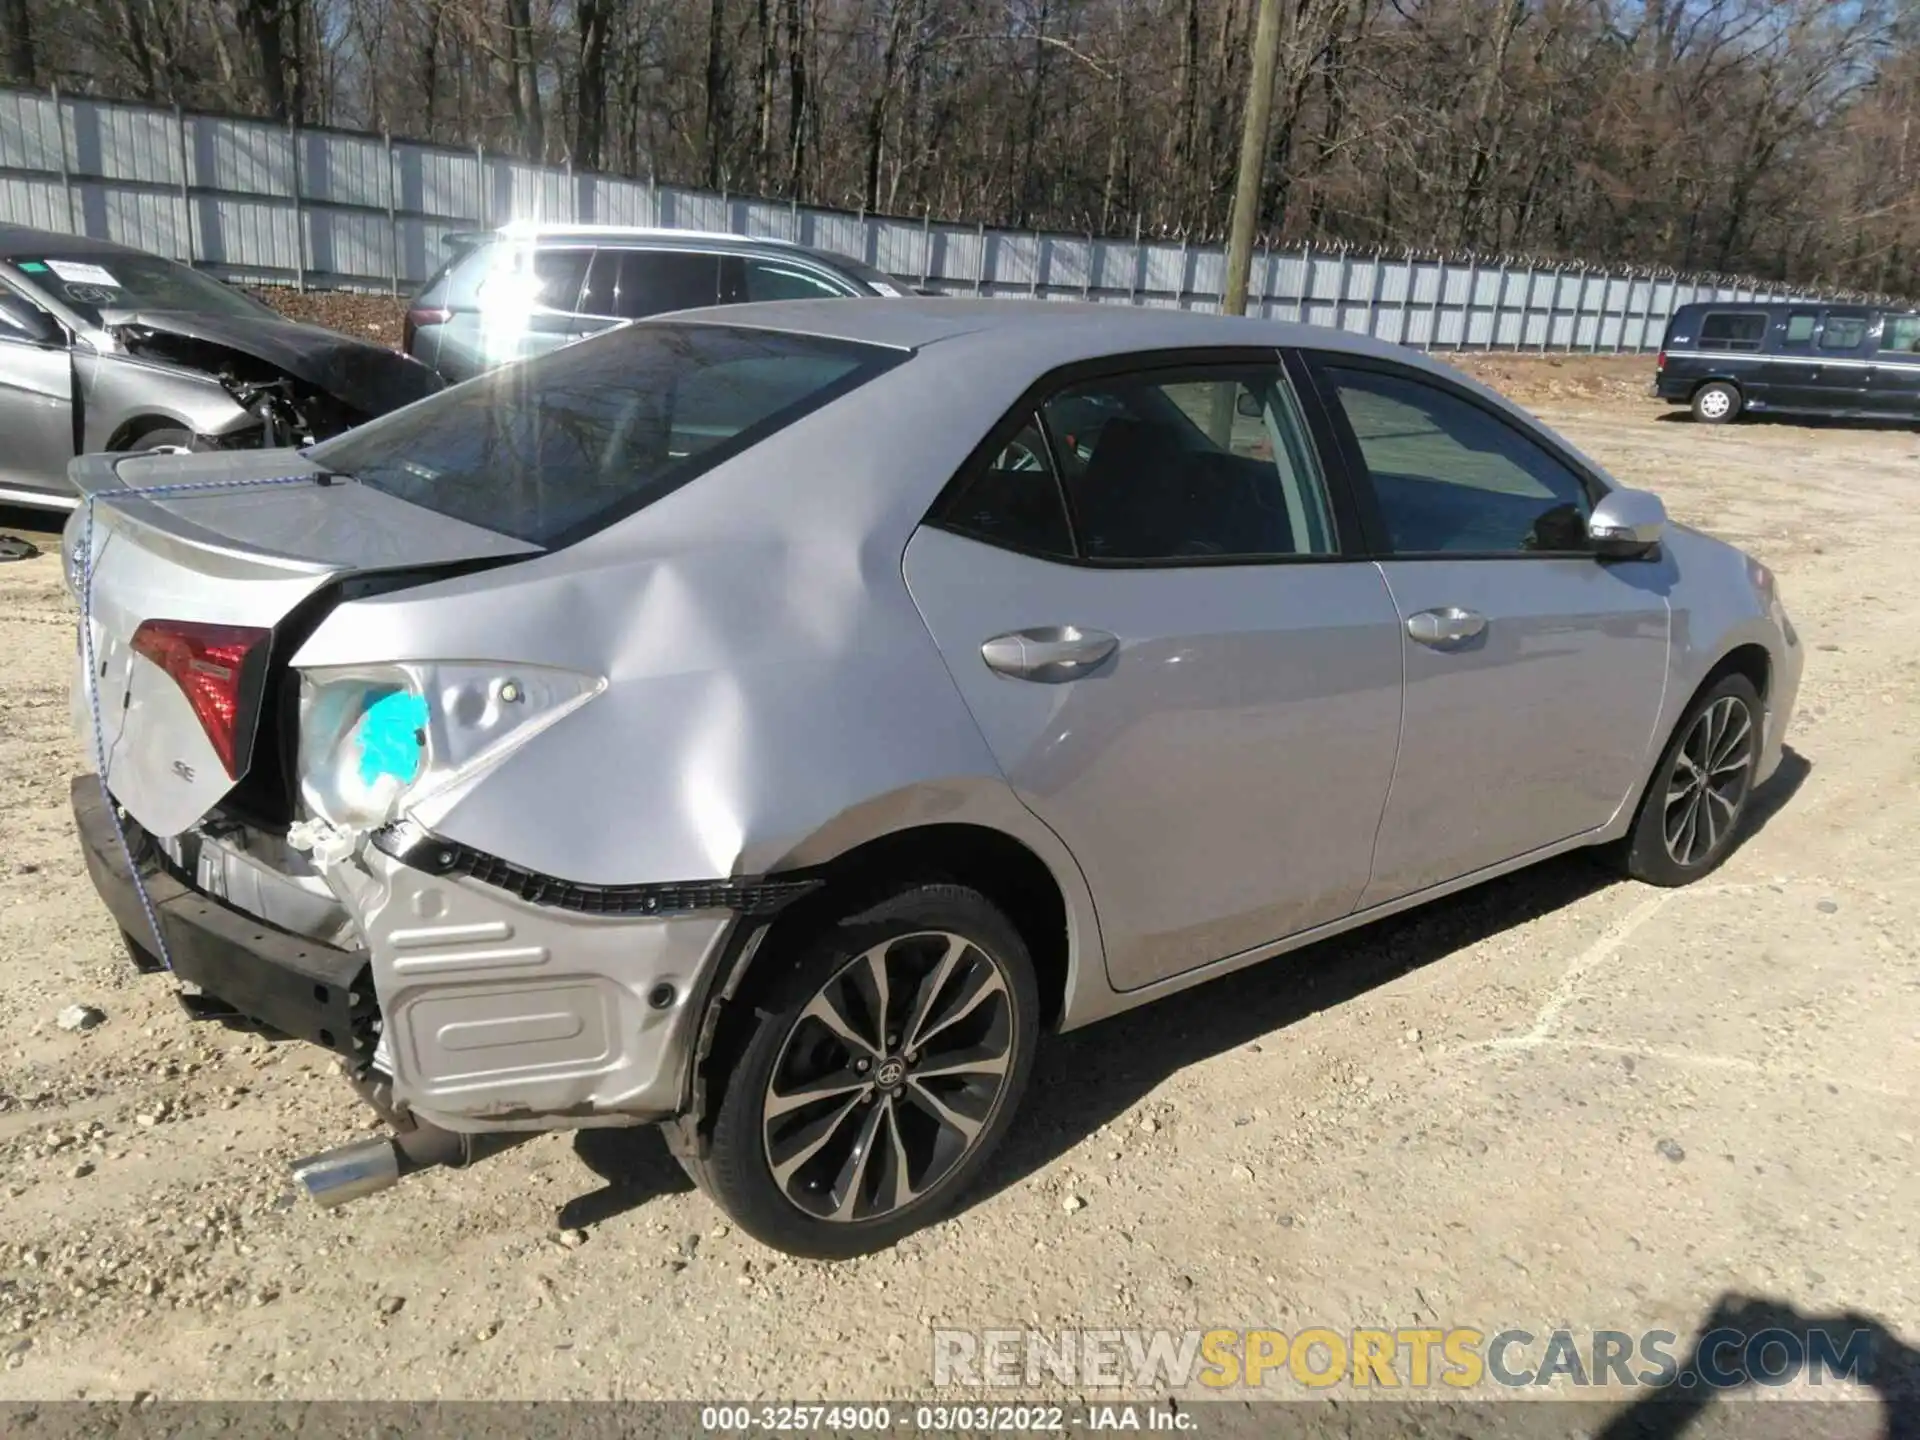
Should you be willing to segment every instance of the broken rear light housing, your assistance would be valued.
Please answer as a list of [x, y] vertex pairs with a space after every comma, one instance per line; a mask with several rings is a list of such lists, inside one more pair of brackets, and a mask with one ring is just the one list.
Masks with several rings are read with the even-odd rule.
[[156, 619], [140, 623], [131, 640], [132, 651], [157, 665], [177, 684], [202, 727], [229, 779], [238, 780], [250, 760], [253, 731], [266, 670], [272, 631], [258, 627]]

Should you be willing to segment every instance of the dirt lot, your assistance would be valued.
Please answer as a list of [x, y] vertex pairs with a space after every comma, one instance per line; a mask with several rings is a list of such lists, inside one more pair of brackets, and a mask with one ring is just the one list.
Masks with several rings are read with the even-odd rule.
[[[69, 612], [51, 556], [0, 568], [0, 1357], [0, 1397], [908, 1396], [928, 1393], [932, 1326], [1451, 1326], [1695, 1331], [1716, 1302], [1762, 1297], [1807, 1316], [1856, 1311], [1919, 1341], [1920, 964], [1912, 917], [1920, 911], [1920, 762], [1918, 442], [1908, 433], [1756, 423], [1719, 431], [1672, 422], [1634, 395], [1646, 363], [1485, 359], [1471, 363], [1536, 406], [1625, 480], [1659, 488], [1674, 512], [1748, 547], [1775, 569], [1810, 652], [1789, 758], [1756, 834], [1711, 883], [1672, 893], [1616, 882], [1576, 857], [1265, 966], [1046, 1046], [1024, 1121], [976, 1204], [891, 1253], [838, 1267], [781, 1259], [728, 1230], [647, 1132], [545, 1137], [470, 1172], [431, 1174], [331, 1215], [293, 1202], [285, 1163], [370, 1128], [322, 1055], [186, 1020], [161, 979], [134, 976], [81, 872], [67, 820]], [[100, 1006], [106, 1023], [76, 1035], [54, 1022], [75, 1001]]]

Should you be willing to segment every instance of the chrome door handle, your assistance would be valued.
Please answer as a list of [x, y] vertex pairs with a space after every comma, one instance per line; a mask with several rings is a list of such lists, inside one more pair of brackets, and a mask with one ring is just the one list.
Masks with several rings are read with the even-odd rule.
[[1475, 611], [1455, 606], [1449, 606], [1418, 612], [1406, 621], [1408, 635], [1418, 643], [1436, 648], [1460, 643], [1478, 636], [1486, 629], [1487, 618]]
[[1113, 634], [1068, 625], [1030, 628], [989, 638], [980, 648], [984, 662], [994, 671], [1010, 677], [1046, 683], [1057, 683], [1076, 679], [1090, 672], [1111, 655], [1119, 644]]

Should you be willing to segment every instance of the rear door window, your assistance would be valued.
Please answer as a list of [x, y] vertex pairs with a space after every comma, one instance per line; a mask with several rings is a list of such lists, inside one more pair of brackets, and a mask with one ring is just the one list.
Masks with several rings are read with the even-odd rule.
[[1920, 353], [1920, 315], [1891, 316], [1886, 321], [1879, 348], [1882, 353], [1912, 354]]
[[548, 547], [566, 544], [635, 511], [907, 358], [900, 351], [800, 335], [713, 326], [657, 324], [625, 327], [482, 377], [359, 428], [309, 451], [313, 461], [381, 491], [481, 527]]
[[1791, 346], [1802, 347], [1810, 343], [1816, 330], [1818, 318], [1816, 311], [1796, 311], [1789, 314], [1786, 324], [1784, 343]]
[[1762, 348], [1767, 326], [1766, 314], [1751, 312], [1711, 312], [1704, 317], [1699, 338], [1699, 348], [1710, 350], [1758, 351]]
[[949, 529], [1006, 549], [1057, 559], [1072, 558], [1074, 550], [1063, 491], [1038, 413], [1027, 415], [1016, 433], [963, 482], [943, 506], [937, 519]]
[[452, 274], [448, 307], [457, 309], [476, 308], [531, 315], [573, 315], [576, 311], [593, 251], [587, 247], [516, 249], [495, 245], [465, 258]]
[[589, 268], [579, 305], [580, 313], [586, 316], [601, 318], [619, 318], [618, 298], [621, 286], [620, 268], [624, 252], [610, 249], [596, 250]]
[[[592, 314], [635, 320], [671, 311], [711, 306], [719, 302], [720, 255], [687, 251], [634, 249], [601, 251], [601, 261], [595, 265]], [[612, 277], [612, 290], [606, 288], [609, 273]], [[606, 267], [610, 259], [618, 269]]]
[[1819, 349], [1831, 351], [1850, 351], [1859, 349], [1865, 341], [1868, 327], [1868, 316], [1856, 314], [1837, 314], [1830, 311], [1826, 316], [1818, 341]]
[[584, 248], [568, 249], [541, 249], [534, 252], [527, 267], [537, 287], [534, 299], [541, 308], [570, 314], [577, 310], [592, 252]]

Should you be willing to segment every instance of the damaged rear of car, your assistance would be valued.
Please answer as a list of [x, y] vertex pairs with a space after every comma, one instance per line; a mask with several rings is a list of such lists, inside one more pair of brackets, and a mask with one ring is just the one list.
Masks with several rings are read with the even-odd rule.
[[[620, 522], [894, 365], [901, 353], [862, 345], [706, 327], [655, 326], [506, 370], [309, 451], [83, 457], [72, 468], [83, 503], [65, 533], [65, 569], [82, 613], [73, 720], [96, 771], [73, 780], [72, 801], [90, 875], [142, 966], [171, 971], [196, 1013], [235, 1013], [336, 1052], [393, 1136], [320, 1156], [298, 1173], [311, 1194], [330, 1203], [385, 1186], [414, 1165], [462, 1163], [517, 1136], [555, 1128], [666, 1120], [684, 1111], [705, 992], [763, 917], [812, 889], [811, 881], [741, 874], [713, 795], [667, 800], [649, 853], [610, 851], [564, 823], [550, 768], [621, 767], [580, 724], [617, 687], [624, 707], [645, 686], [651, 720], [607, 719], [637, 747], [671, 758], [693, 716], [672, 704], [675, 633], [631, 634], [610, 594], [593, 599], [577, 577], [652, 590], [655, 614], [674, 612], [670, 567], [622, 556]], [[693, 804], [693, 834], [670, 820]]]
[[0, 458], [0, 496], [21, 503], [69, 506], [77, 502], [66, 469], [76, 455], [158, 449], [253, 449], [314, 443], [436, 392], [444, 383], [428, 367], [385, 347], [317, 327], [288, 322], [264, 304], [188, 267], [122, 246], [0, 225], [0, 425], [16, 440]]

